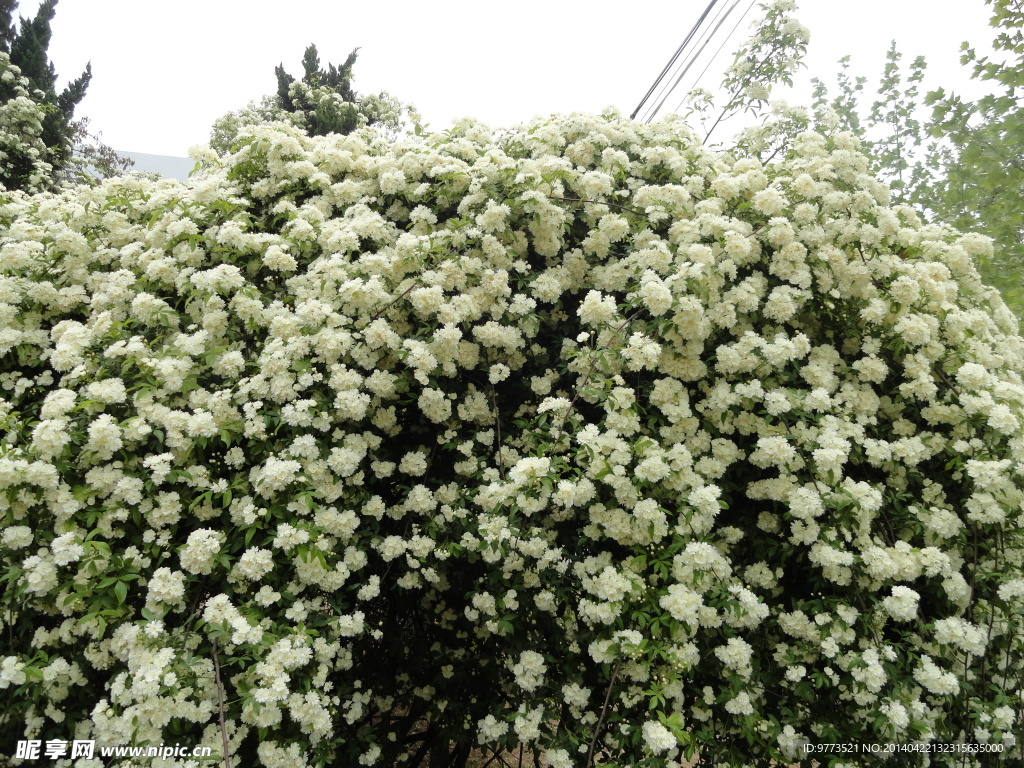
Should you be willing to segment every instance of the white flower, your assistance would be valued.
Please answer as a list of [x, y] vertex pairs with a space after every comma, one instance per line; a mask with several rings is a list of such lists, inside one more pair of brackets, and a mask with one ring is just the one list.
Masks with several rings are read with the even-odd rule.
[[478, 744], [486, 744], [495, 741], [503, 736], [509, 730], [509, 724], [503, 721], [499, 721], [492, 715], [488, 715], [483, 719], [478, 722]]
[[540, 404], [537, 409], [538, 414], [544, 413], [550, 411], [560, 412], [568, 410], [572, 404], [567, 398], [559, 397], [546, 397]]
[[512, 481], [520, 485], [526, 483], [530, 480], [546, 476], [550, 470], [550, 459], [543, 457], [530, 457], [519, 460], [516, 464], [509, 472], [509, 476]]
[[998, 404], [993, 406], [989, 413], [988, 424], [994, 429], [1006, 435], [1014, 435], [1019, 429], [1019, 421], [1006, 404]]
[[25, 683], [27, 679], [27, 675], [24, 671], [25, 664], [15, 656], [9, 656], [4, 658], [0, 666], [0, 690], [5, 689], [13, 685], [19, 686]]
[[51, 560], [33, 554], [22, 562], [22, 567], [24, 571], [23, 578], [26, 591], [33, 594], [44, 595], [56, 588], [59, 582], [57, 568]]
[[659, 722], [655, 721], [648, 721], [643, 724], [642, 729], [643, 738], [646, 745], [653, 753], [658, 754], [667, 751], [676, 747], [678, 743], [676, 737], [663, 725]]
[[892, 588], [891, 595], [885, 598], [882, 603], [886, 611], [890, 616], [898, 621], [913, 621], [917, 616], [918, 604], [920, 597], [918, 593], [907, 587], [898, 584]]
[[85, 446], [85, 450], [95, 452], [99, 460], [106, 460], [112, 457], [122, 446], [121, 432], [112, 415], [103, 413], [99, 415], [90, 425], [88, 430], [89, 438]]
[[274, 564], [272, 553], [266, 549], [256, 547], [245, 550], [233, 567], [229, 580], [242, 580], [257, 581], [272, 570]]
[[880, 711], [892, 725], [897, 733], [904, 731], [910, 723], [909, 715], [905, 707], [901, 703], [887, 701], [880, 706]]
[[959, 684], [955, 675], [950, 672], [943, 672], [932, 660], [930, 656], [923, 655], [919, 666], [914, 669], [913, 676], [926, 690], [936, 695], [956, 695], [959, 691]]
[[47, 458], [57, 456], [62, 453], [69, 441], [71, 436], [68, 429], [68, 422], [65, 418], [58, 419], [46, 419], [39, 422], [33, 430], [32, 441], [33, 447], [43, 456]]
[[425, 474], [427, 469], [427, 464], [425, 455], [419, 451], [414, 451], [405, 454], [399, 464], [399, 471], [412, 476], [421, 476]]
[[517, 684], [525, 691], [533, 691], [542, 685], [547, 668], [542, 655], [534, 651], [527, 650], [520, 654], [519, 661], [511, 665], [511, 670], [515, 676]]
[[54, 539], [50, 546], [53, 553], [54, 563], [59, 566], [66, 565], [79, 560], [84, 553], [84, 548], [77, 541], [77, 536], [73, 533], [66, 533]]
[[22, 549], [28, 547], [33, 542], [33, 533], [31, 528], [27, 526], [11, 526], [4, 529], [0, 541], [4, 547], [12, 549]]
[[189, 535], [186, 544], [179, 554], [181, 565], [183, 569], [192, 573], [204, 575], [211, 573], [214, 563], [214, 557], [219, 552], [225, 534], [209, 529], [202, 528], [194, 531]]
[[148, 584], [147, 605], [161, 603], [172, 605], [179, 603], [184, 595], [184, 574], [179, 571], [172, 571], [166, 567], [161, 567], [154, 572]]
[[650, 279], [642, 285], [639, 294], [645, 305], [653, 316], [659, 316], [664, 314], [668, 311], [672, 304], [673, 298], [670, 290], [660, 279]]
[[272, 495], [286, 487], [294, 481], [297, 475], [301, 470], [301, 464], [293, 460], [282, 460], [272, 456], [261, 466], [255, 467], [250, 473], [250, 480], [263, 495]]
[[739, 638], [730, 638], [726, 644], [715, 649], [715, 654], [723, 664], [727, 668], [735, 671], [743, 677], [749, 677], [751, 670], [752, 647], [745, 641]]
[[294, 527], [288, 523], [281, 523], [278, 527], [273, 542], [273, 546], [286, 552], [301, 544], [306, 543], [309, 539], [309, 532], [303, 529], [299, 529]]
[[987, 642], [986, 633], [979, 627], [974, 625], [963, 619], [956, 617], [950, 617], [934, 622], [935, 642], [946, 645], [953, 645], [965, 652], [978, 656], [984, 653]]
[[732, 714], [739, 715], [750, 715], [755, 713], [747, 692], [742, 692], [725, 703], [725, 709]]
[[500, 363], [496, 363], [491, 366], [489, 371], [488, 378], [493, 385], [501, 382], [508, 378], [511, 373], [510, 369], [507, 365]]
[[451, 402], [443, 391], [431, 388], [428, 388], [423, 391], [418, 400], [418, 405], [420, 409], [429, 420], [434, 423], [441, 423], [447, 420], [452, 414], [452, 407]]
[[563, 749], [553, 749], [547, 751], [544, 756], [546, 763], [552, 768], [573, 768], [575, 764], [572, 759], [567, 750]]
[[699, 609], [704, 605], [702, 596], [682, 584], [673, 584], [668, 587], [667, 594], [660, 598], [659, 605], [670, 613], [673, 618], [684, 623], [694, 626], [698, 624]]
[[614, 298], [610, 296], [603, 296], [600, 292], [592, 290], [588, 292], [582, 304], [577, 311], [578, 315], [585, 324], [596, 327], [608, 322], [616, 313], [616, 304]]

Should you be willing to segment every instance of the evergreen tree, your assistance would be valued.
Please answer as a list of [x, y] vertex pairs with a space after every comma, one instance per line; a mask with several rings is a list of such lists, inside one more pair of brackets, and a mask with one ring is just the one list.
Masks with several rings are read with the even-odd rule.
[[17, 5], [17, 0], [0, 0], [0, 52], [9, 53], [11, 43], [14, 38], [16, 30], [13, 21], [13, 13]]
[[[358, 48], [353, 50], [341, 67], [329, 63], [326, 70], [321, 68], [318, 52], [314, 43], [305, 50], [302, 62], [304, 73], [299, 88], [293, 76], [286, 72], [282, 63], [275, 68], [278, 86], [277, 96], [280, 107], [288, 113], [305, 113], [305, 127], [310, 135], [325, 135], [329, 133], [349, 134], [359, 126], [360, 112], [356, 95], [351, 85], [352, 69], [357, 57]], [[368, 118], [367, 124], [372, 124], [373, 120]]]
[[[87, 65], [84, 72], [59, 93], [56, 88], [57, 74], [47, 54], [52, 35], [51, 23], [55, 15], [56, 0], [44, 0], [33, 19], [21, 18], [16, 31], [12, 15], [17, 6], [16, 0], [0, 0], [0, 47], [9, 54], [11, 64], [19, 68], [22, 76], [28, 80], [33, 98], [43, 107], [44, 115], [40, 137], [46, 146], [45, 160], [52, 167], [55, 178], [62, 178], [72, 160], [75, 137], [80, 131], [74, 120], [75, 109], [83, 98], [91, 78], [91, 65]], [[15, 96], [10, 88], [0, 87], [0, 97], [6, 102]]]
[[274, 68], [278, 86], [275, 92], [249, 104], [242, 109], [229, 112], [215, 121], [211, 133], [210, 146], [218, 153], [230, 152], [240, 132], [253, 125], [281, 122], [298, 127], [311, 136], [335, 133], [346, 135], [364, 126], [373, 126], [385, 135], [396, 136], [402, 128], [405, 116], [417, 125], [420, 118], [412, 106], [401, 102], [386, 92], [359, 96], [352, 87], [352, 72], [359, 48], [353, 50], [341, 65], [328, 64], [322, 69], [316, 45], [310, 44], [302, 58], [303, 76], [298, 80], [280, 65]]

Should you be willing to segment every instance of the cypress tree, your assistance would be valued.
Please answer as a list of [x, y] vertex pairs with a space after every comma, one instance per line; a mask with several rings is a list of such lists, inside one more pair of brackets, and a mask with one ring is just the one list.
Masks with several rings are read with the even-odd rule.
[[17, 5], [17, 0], [0, 0], [0, 52], [6, 53], [10, 53], [10, 47], [15, 35], [15, 27], [13, 23], [13, 12]]
[[92, 75], [90, 65], [59, 94], [56, 89], [57, 73], [47, 54], [52, 35], [51, 23], [55, 15], [56, 0], [44, 0], [33, 19], [20, 18], [19, 29], [15, 30], [13, 15], [18, 0], [0, 0], [0, 47], [10, 55], [11, 63], [20, 68], [22, 74], [41, 95], [36, 94], [40, 103], [49, 107], [43, 120], [41, 137], [48, 149], [47, 161], [58, 175], [71, 160], [75, 134], [74, 111], [84, 96]]
[[307, 111], [307, 130], [312, 135], [322, 135], [332, 132], [348, 134], [358, 126], [357, 95], [351, 85], [352, 69], [357, 57], [358, 48], [353, 50], [341, 66], [328, 63], [327, 70], [321, 68], [318, 52], [314, 43], [306, 49], [302, 60], [303, 72], [302, 82], [311, 88], [327, 87], [334, 91], [346, 104], [345, 108], [333, 103], [320, 103], [311, 109], [309, 105], [296, 103], [289, 91], [296, 79], [284, 70], [283, 63], [275, 68], [278, 85], [277, 94], [279, 104], [286, 112]]

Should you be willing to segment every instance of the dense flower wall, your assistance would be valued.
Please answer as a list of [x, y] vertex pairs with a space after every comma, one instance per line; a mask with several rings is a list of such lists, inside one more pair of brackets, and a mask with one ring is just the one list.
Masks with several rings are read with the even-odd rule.
[[[1015, 318], [979, 279], [973, 260], [992, 246], [983, 238], [924, 223], [908, 207], [890, 207], [851, 134], [802, 133], [788, 159], [772, 165], [707, 151], [681, 122], [641, 125], [612, 115], [552, 117], [503, 133], [467, 121], [442, 134], [388, 142], [368, 132], [311, 139], [294, 128], [257, 126], [188, 184], [119, 178], [57, 194], [5, 197], [0, 234], [0, 559], [5, 587], [0, 630], [1, 746], [20, 738], [95, 738], [99, 744], [225, 743], [239, 765], [281, 766], [462, 764], [472, 750], [537, 752], [554, 768], [588, 765], [673, 766], [695, 752], [729, 766], [805, 760], [804, 743], [965, 741], [1017, 755], [1022, 699], [1022, 431], [1024, 349]], [[932, 765], [991, 760], [982, 752], [931, 755]]]
[[34, 192], [49, 188], [51, 183], [52, 166], [47, 162], [48, 150], [42, 138], [42, 122], [46, 115], [43, 92], [33, 89], [28, 79], [23, 76], [19, 67], [11, 63], [9, 54], [0, 50], [0, 185], [9, 189], [18, 189]]

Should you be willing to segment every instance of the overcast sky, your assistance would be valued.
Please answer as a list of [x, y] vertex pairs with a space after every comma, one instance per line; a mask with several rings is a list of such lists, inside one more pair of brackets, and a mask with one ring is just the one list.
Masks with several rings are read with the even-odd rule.
[[[469, 114], [497, 127], [522, 122], [537, 114], [575, 110], [596, 111], [613, 104], [629, 115], [707, 5], [708, 0], [633, 0], [629, 5], [610, 1], [520, 0], [507, 3], [455, 0], [340, 3], [331, 1], [196, 0], [156, 3], [139, 0], [59, 0], [50, 52], [62, 83], [75, 76], [91, 61], [94, 77], [77, 115], [90, 117], [106, 143], [120, 150], [183, 156], [191, 145], [206, 142], [213, 119], [275, 90], [274, 66], [282, 62], [291, 73], [301, 75], [300, 59], [307, 44], [316, 42], [323, 62], [341, 63], [355, 46], [361, 48], [353, 77], [357, 93], [385, 90], [416, 106], [432, 129], [444, 129], [454, 118]], [[965, 72], [958, 62], [962, 40], [985, 44], [992, 39], [987, 6], [980, 0], [798, 0], [797, 18], [811, 30], [808, 65], [792, 103], [809, 102], [811, 73], [831, 82], [840, 55], [853, 55], [853, 70], [876, 78], [891, 39], [896, 38], [907, 63], [920, 53], [929, 59], [929, 85], [968, 89]], [[714, 87], [759, 13], [756, 5], [699, 84]], [[751, 0], [743, 0], [707, 50], [714, 50]], [[39, 0], [22, 0], [18, 13], [33, 16]], [[701, 64], [685, 82], [691, 87]]]

